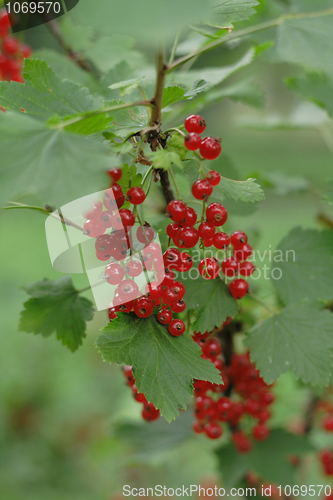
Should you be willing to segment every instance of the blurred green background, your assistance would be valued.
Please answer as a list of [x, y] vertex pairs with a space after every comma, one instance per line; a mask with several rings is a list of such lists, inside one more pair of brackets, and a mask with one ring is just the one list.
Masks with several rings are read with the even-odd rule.
[[[103, 363], [94, 346], [94, 341], [107, 321], [106, 312], [99, 312], [88, 326], [88, 336], [79, 352], [72, 354], [57, 342], [53, 335], [47, 340], [18, 331], [19, 314], [28, 295], [19, 287], [44, 278], [56, 279], [61, 276], [51, 268], [44, 231], [44, 215], [14, 210], [0, 214], [0, 309], [0, 500], [108, 500], [120, 493], [123, 485], [142, 486], [196, 484], [205, 481], [216, 482], [216, 462], [211, 450], [215, 446], [203, 437], [190, 434], [191, 410], [169, 426], [163, 422], [142, 425], [140, 437], [132, 440], [129, 427], [120, 431], [119, 425], [127, 422], [141, 424], [140, 407], [132, 398], [130, 390], [126, 387], [120, 368]], [[317, 214], [324, 209], [319, 197], [333, 171], [332, 128], [330, 124], [313, 125], [318, 112], [313, 105], [305, 105], [299, 127], [292, 129], [275, 128], [262, 130], [252, 124], [277, 118], [281, 123], [293, 114], [296, 99], [283, 86], [282, 79], [291, 73], [290, 67], [282, 64], [272, 65], [258, 61], [251, 66], [251, 73], [266, 93], [266, 110], [255, 110], [228, 100], [202, 111], [208, 123], [207, 133], [223, 137], [223, 150], [232, 160], [242, 179], [257, 175], [267, 198], [246, 216], [234, 216], [229, 212], [229, 228], [250, 231], [258, 250], [274, 249], [293, 226], [318, 227]], [[276, 403], [274, 424], [294, 422], [301, 409], [305, 394], [288, 374], [283, 377], [278, 389], [280, 400]], [[44, 26], [28, 33], [27, 40], [36, 48], [55, 46]], [[265, 280], [260, 280], [260, 295], [268, 301], [273, 299], [272, 289]], [[73, 275], [73, 282], [79, 289], [89, 283], [85, 276]], [[218, 50], [209, 55], [211, 64], [218, 64], [224, 53]], [[179, 434], [179, 444], [172, 448], [171, 437]], [[267, 184], [275, 178], [273, 189]], [[251, 123], [253, 128], [245, 128], [244, 123]]]

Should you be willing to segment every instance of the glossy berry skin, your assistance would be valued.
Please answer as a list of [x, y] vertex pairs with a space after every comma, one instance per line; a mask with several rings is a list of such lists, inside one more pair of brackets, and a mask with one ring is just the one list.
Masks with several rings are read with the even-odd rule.
[[255, 440], [259, 441], [263, 441], [267, 439], [270, 433], [269, 429], [266, 425], [262, 424], [257, 424], [253, 429], [252, 433]]
[[114, 211], [121, 207], [125, 202], [125, 196], [120, 185], [116, 183], [114, 183], [112, 187], [104, 192], [103, 202], [105, 207], [109, 210], [113, 210]]
[[137, 229], [136, 236], [139, 242], [145, 244], [147, 244], [154, 240], [155, 235], [155, 231], [150, 225], [146, 224], [142, 226], [141, 226]]
[[120, 209], [119, 211], [114, 213], [112, 217], [112, 225], [115, 229], [119, 230], [124, 228], [126, 231], [132, 227], [135, 223], [135, 217], [133, 213], [128, 209]]
[[158, 313], [157, 317], [159, 322], [165, 325], [170, 323], [173, 318], [173, 314], [172, 313], [169, 309], [163, 308]]
[[123, 268], [120, 264], [114, 262], [109, 264], [106, 267], [105, 274], [105, 278], [108, 283], [112, 285], [118, 285], [124, 279], [125, 273], [124, 269]]
[[240, 261], [244, 261], [246, 260], [251, 256], [252, 252], [252, 248], [251, 246], [247, 244], [242, 244], [244, 245], [234, 248], [234, 250], [233, 255], [236, 260]]
[[198, 242], [199, 240], [199, 235], [197, 230], [193, 227], [184, 227], [179, 230], [175, 238], [174, 239], [175, 245], [176, 243], [179, 248], [191, 248], [195, 246]]
[[184, 334], [186, 328], [184, 323], [182, 320], [178, 319], [175, 319], [171, 321], [169, 325], [169, 330], [170, 334], [177, 337], [182, 335], [183, 334]]
[[221, 141], [222, 140], [211, 137], [206, 137], [202, 142], [200, 148], [200, 153], [203, 158], [209, 160], [213, 160], [217, 158], [221, 153], [222, 150], [221, 145]]
[[109, 308], [108, 313], [109, 321], [111, 322], [112, 320], [117, 318], [116, 310], [113, 308]]
[[132, 260], [127, 263], [127, 266], [125, 270], [128, 275], [132, 277], [139, 277], [143, 270], [140, 262], [136, 260]]
[[205, 258], [207, 259], [202, 259], [200, 263], [199, 264], [199, 272], [203, 278], [207, 279], [209, 280], [214, 279], [218, 276], [220, 269], [218, 262], [213, 258]]
[[204, 131], [206, 127], [206, 123], [204, 119], [204, 118], [199, 115], [191, 115], [186, 118], [184, 125], [187, 132], [192, 133], [200, 134]]
[[92, 204], [90, 208], [89, 208], [87, 212], [85, 212], [84, 217], [91, 220], [93, 219], [97, 219], [101, 216], [103, 208], [102, 202], [98, 201], [97, 201], [93, 203]]
[[123, 369], [123, 373], [127, 381], [127, 386], [128, 384], [131, 388], [135, 383], [135, 379], [133, 375], [132, 366], [125, 366]]
[[171, 287], [167, 287], [162, 291], [161, 295], [161, 299], [164, 304], [168, 306], [178, 301], [179, 299], [177, 294]]
[[213, 439], [217, 439], [222, 436], [223, 431], [222, 427], [217, 424], [213, 423], [207, 423], [204, 427], [204, 431], [208, 438]]
[[161, 248], [159, 244], [155, 242], [152, 242], [144, 248], [143, 253], [145, 257], [150, 258], [158, 257], [161, 253]]
[[177, 295], [177, 299], [179, 300], [183, 298], [185, 294], [185, 289], [184, 285], [180, 282], [178, 281], [174, 281], [172, 285], [170, 285], [170, 287]]
[[144, 190], [140, 187], [131, 187], [127, 192], [127, 198], [126, 196], [127, 201], [131, 201], [129, 202], [134, 205], [138, 205], [142, 204], [145, 200], [146, 196]]
[[228, 216], [227, 211], [224, 206], [223, 206], [219, 203], [215, 202], [208, 205], [208, 206], [206, 210], [206, 215], [207, 221], [214, 225], [214, 226], [219, 227], [225, 224], [226, 221]]
[[107, 229], [112, 227], [112, 217], [114, 213], [110, 210], [106, 210], [102, 212], [99, 218], [99, 225], [102, 227]]
[[184, 139], [184, 144], [187, 149], [191, 151], [194, 151], [199, 149], [201, 145], [202, 140], [199, 134], [195, 133], [190, 133], [186, 135]]
[[188, 254], [184, 252], [181, 252], [180, 257], [180, 263], [177, 269], [181, 272], [187, 272], [191, 269], [193, 265], [193, 261], [191, 256]]
[[163, 290], [161, 285], [159, 285], [157, 281], [153, 281], [146, 285], [145, 291], [149, 294], [149, 298], [153, 300], [160, 299], [161, 295]]
[[186, 216], [185, 220], [183, 224], [185, 226], [194, 226], [197, 221], [197, 215], [196, 211], [192, 208], [191, 207], [187, 207], [186, 212]]
[[145, 405], [143, 410], [142, 411], [142, 416], [144, 420], [148, 422], [152, 422], [156, 420], [160, 417], [160, 411], [157, 409], [155, 407], [152, 403], [149, 403]]
[[230, 241], [233, 247], [238, 247], [243, 245], [247, 243], [248, 242], [248, 238], [246, 234], [245, 233], [240, 231], [235, 231], [237, 232], [233, 232], [230, 237]]
[[180, 200], [172, 200], [168, 205], [166, 211], [166, 216], [171, 218], [173, 221], [178, 222], [185, 221], [187, 213], [187, 208], [185, 204]]
[[230, 243], [230, 239], [228, 235], [227, 234], [223, 232], [218, 232], [220, 233], [216, 233], [213, 238], [213, 245], [218, 249], [226, 250], [228, 247]]
[[107, 172], [108, 174], [111, 178], [114, 183], [116, 183], [120, 180], [122, 176], [122, 172], [121, 168], [112, 168], [114, 169], [109, 169]]
[[175, 222], [168, 225], [166, 231], [169, 238], [174, 238], [177, 234], [180, 228], [179, 224]]
[[199, 225], [198, 229], [199, 237], [205, 240], [213, 238], [215, 233], [215, 226], [209, 222], [203, 222]]
[[206, 357], [211, 358], [218, 356], [221, 352], [221, 348], [219, 343], [216, 340], [212, 339], [208, 339], [204, 344], [202, 348], [202, 352]]
[[213, 238], [208, 239], [204, 240], [204, 247], [211, 247], [213, 244]]
[[171, 310], [176, 313], [180, 313], [184, 311], [186, 308], [186, 302], [182, 299], [181, 299], [176, 302], [170, 305]]
[[241, 262], [239, 266], [239, 272], [242, 276], [247, 277], [253, 274], [255, 267], [252, 262], [244, 261], [245, 262]]
[[238, 262], [232, 257], [226, 257], [228, 258], [224, 259], [221, 265], [222, 271], [227, 277], [234, 277], [238, 269]]
[[145, 318], [151, 315], [153, 311], [154, 308], [153, 301], [147, 298], [143, 297], [141, 297], [136, 300], [134, 304], [134, 311], [137, 316], [141, 318]]
[[170, 247], [170, 248], [166, 250], [163, 254], [163, 258], [165, 266], [166, 268], [167, 266], [170, 270], [174, 269], [177, 269], [180, 264], [180, 258], [181, 252], [176, 248], [174, 248]]
[[247, 282], [245, 280], [241, 279], [235, 279], [228, 285], [230, 291], [232, 295], [235, 299], [239, 299], [245, 296], [248, 292], [249, 286]]
[[138, 286], [133, 280], [127, 279], [128, 280], [124, 280], [118, 285], [117, 290], [121, 300], [125, 303], [136, 298], [139, 292]]
[[96, 220], [92, 219], [93, 220], [88, 219], [84, 224], [83, 228], [84, 232], [85, 235], [91, 237], [95, 238], [105, 233], [106, 229], [101, 227]]
[[213, 187], [208, 180], [205, 179], [201, 180], [196, 180], [192, 186], [192, 193], [195, 198], [199, 200], [207, 201], [208, 197], [212, 194], [213, 188]]
[[323, 424], [323, 428], [328, 432], [333, 432], [333, 415], [329, 415], [324, 419]]
[[221, 178], [220, 174], [216, 171], [211, 171], [207, 173], [206, 178], [211, 184], [213, 186], [217, 186], [220, 182]]

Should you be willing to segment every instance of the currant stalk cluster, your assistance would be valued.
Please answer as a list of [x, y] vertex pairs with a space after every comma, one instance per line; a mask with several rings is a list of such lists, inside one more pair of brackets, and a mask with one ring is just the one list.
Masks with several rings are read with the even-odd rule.
[[9, 31], [11, 27], [10, 21], [6, 9], [1, 9], [0, 12], [0, 80], [16, 81], [22, 83], [24, 82], [22, 74], [23, 59], [28, 58], [33, 54], [31, 48], [14, 37], [9, 36]]

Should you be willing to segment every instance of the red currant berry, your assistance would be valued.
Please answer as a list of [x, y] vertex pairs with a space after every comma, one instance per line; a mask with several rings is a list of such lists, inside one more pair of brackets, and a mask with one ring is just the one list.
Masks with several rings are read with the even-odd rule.
[[223, 430], [221, 426], [217, 424], [213, 423], [209, 422], [211, 423], [207, 423], [204, 427], [204, 431], [208, 438], [213, 439], [217, 439], [222, 436]]
[[158, 243], [154, 242], [153, 242], [144, 248], [143, 252], [144, 256], [150, 259], [151, 258], [158, 257], [161, 253], [161, 247]]
[[189, 271], [192, 267], [193, 266], [193, 262], [192, 257], [188, 254], [184, 252], [181, 252], [180, 257], [180, 263], [178, 267], [176, 268], [181, 272], [185, 272]]
[[206, 127], [206, 123], [204, 119], [204, 118], [199, 115], [191, 115], [186, 118], [184, 125], [187, 132], [200, 134], [204, 131]]
[[105, 274], [105, 278], [108, 283], [112, 285], [117, 285], [122, 282], [123, 279], [125, 275], [125, 272], [123, 268], [120, 264], [114, 262], [109, 264], [106, 267]]
[[4, 9], [3, 8], [0, 12], [0, 38], [4, 38], [11, 26], [9, 17], [6, 10]]
[[207, 173], [206, 178], [211, 184], [213, 186], [217, 186], [220, 182], [221, 178], [220, 174], [216, 171], [211, 171]]
[[134, 306], [134, 300], [132, 300], [125, 303], [121, 303], [118, 307], [118, 310], [121, 312], [128, 313], [132, 311]]
[[163, 290], [161, 285], [156, 281], [153, 281], [146, 285], [146, 286], [145, 290], [149, 297], [149, 298], [153, 300], [160, 299], [161, 295]]
[[132, 260], [128, 262], [125, 270], [128, 275], [132, 277], [136, 277], [140, 276], [143, 270], [140, 262], [136, 260]]
[[123, 303], [125, 303], [136, 298], [139, 292], [139, 289], [137, 283], [132, 280], [128, 279], [127, 280], [123, 280], [118, 286], [117, 288], [117, 292], [119, 295]]
[[178, 222], [185, 221], [187, 213], [187, 209], [186, 204], [179, 200], [172, 200], [168, 205], [166, 209], [166, 216], [172, 219], [173, 221]]
[[93, 219], [97, 219], [101, 216], [103, 208], [102, 202], [98, 201], [97, 201], [93, 203], [89, 209], [84, 215], [85, 218], [88, 219], [92, 220]]
[[104, 235], [106, 234], [98, 236], [95, 242], [95, 247], [96, 251], [107, 253], [111, 253], [113, 249], [113, 240], [111, 235]]
[[206, 210], [206, 215], [207, 221], [214, 225], [215, 226], [222, 226], [226, 221], [228, 216], [227, 211], [224, 206], [223, 207], [220, 203], [215, 202], [213, 203], [209, 204]]
[[191, 207], [187, 207], [186, 212], [186, 217], [184, 223], [181, 223], [185, 226], [194, 226], [197, 221], [197, 215], [196, 211], [192, 208]]
[[[168, 286], [172, 285], [173, 281], [174, 281], [175, 275], [173, 271], [167, 267], [168, 268], [165, 268], [163, 275], [164, 275], [163, 280], [161, 284], [163, 286]], [[160, 280], [160, 278], [159, 273], [158, 271], [157, 275]]]
[[30, 58], [32, 54], [32, 50], [29, 46], [25, 44], [21, 44], [20, 47], [20, 51], [22, 55], [23, 58]]
[[184, 299], [180, 299], [180, 300], [170, 305], [171, 310], [176, 313], [180, 313], [184, 311], [186, 308], [186, 303]]
[[84, 224], [83, 228], [84, 232], [85, 235], [91, 237], [95, 238], [105, 233], [106, 229], [107, 228], [102, 228], [95, 219], [89, 220], [88, 218]]
[[146, 398], [143, 393], [139, 393], [135, 385], [132, 386], [133, 395], [134, 399], [138, 402], [142, 403], [147, 406], [148, 402]]
[[235, 231], [237, 232], [232, 233], [230, 238], [232, 246], [234, 247], [238, 247], [243, 245], [247, 243], [248, 242], [248, 238], [246, 234], [245, 233], [240, 231]]
[[136, 234], [137, 238], [140, 243], [147, 244], [151, 242], [155, 237], [155, 232], [153, 228], [148, 224], [144, 224], [143, 226], [140, 226], [137, 230]]
[[239, 299], [245, 296], [248, 292], [249, 286], [247, 282], [245, 280], [241, 279], [235, 279], [228, 285], [230, 291], [232, 295], [235, 299]]
[[146, 196], [144, 190], [140, 187], [132, 187], [127, 191], [127, 195], [126, 200], [131, 202], [130, 203], [134, 205], [138, 205], [142, 204], [145, 200]]
[[185, 293], [185, 289], [184, 285], [180, 282], [178, 281], [174, 281], [172, 285], [170, 285], [170, 287], [177, 295], [178, 300], [182, 299], [184, 297]]
[[214, 234], [213, 243], [216, 248], [226, 250], [228, 247], [230, 243], [230, 239], [228, 235], [226, 233], [222, 232]]
[[108, 174], [111, 178], [114, 183], [116, 183], [121, 179], [122, 175], [122, 169], [120, 168], [112, 168], [107, 171]]
[[131, 388], [135, 383], [135, 379], [133, 375], [132, 366], [125, 366], [123, 369], [123, 371], [124, 375], [127, 380], [127, 386], [128, 384]]
[[173, 314], [172, 313], [169, 309], [164, 308], [159, 311], [157, 316], [159, 322], [165, 325], [170, 323], [173, 318]]
[[173, 303], [177, 302], [179, 299], [177, 293], [170, 287], [165, 287], [161, 294], [161, 298], [162, 302], [166, 305], [170, 305]]
[[185, 146], [188, 150], [193, 151], [197, 150], [200, 148], [202, 140], [200, 136], [196, 133], [190, 133], [185, 136], [184, 141]]
[[107, 210], [102, 212], [99, 218], [99, 224], [103, 227], [107, 229], [112, 227], [112, 216], [114, 212], [111, 211], [111, 210]]
[[217, 400], [217, 409], [218, 419], [223, 422], [228, 420], [230, 415], [232, 405], [231, 400], [227, 397], [223, 397]]
[[234, 277], [238, 269], [238, 262], [232, 257], [227, 257], [227, 258], [223, 260], [221, 265], [222, 271], [227, 277]]
[[108, 313], [109, 321], [111, 322], [112, 320], [117, 318], [117, 316], [115, 308], [111, 307], [113, 308], [109, 308]]
[[18, 40], [12, 37], [9, 37], [4, 40], [3, 39], [2, 48], [3, 52], [10, 55], [14, 55], [18, 52], [20, 43], [19, 42]]
[[203, 179], [205, 180], [199, 180], [195, 181], [192, 187], [192, 193], [195, 198], [199, 200], [207, 201], [207, 200], [212, 193], [213, 189], [213, 186], [208, 182], [210, 181]]
[[174, 240], [180, 248], [191, 248], [195, 246], [198, 242], [199, 240], [199, 235], [197, 230], [193, 227], [184, 227], [179, 230]]
[[239, 264], [239, 271], [242, 276], [247, 277], [253, 274], [255, 268], [252, 262], [245, 261]]
[[221, 153], [222, 150], [221, 145], [221, 139], [217, 139], [212, 137], [205, 137], [207, 138], [203, 139], [200, 147], [200, 153], [203, 158], [209, 160], [213, 160], [217, 158]]
[[203, 433], [204, 431], [204, 424], [198, 421], [194, 421], [192, 427], [193, 431], [198, 434]]
[[180, 228], [179, 224], [175, 222], [168, 225], [166, 231], [169, 238], [174, 238], [177, 234]]
[[324, 419], [323, 424], [323, 428], [328, 432], [333, 432], [333, 415], [329, 415]]
[[217, 340], [212, 339], [208, 339], [204, 344], [202, 348], [202, 352], [205, 356], [209, 358], [213, 358], [217, 356], [221, 353], [221, 349], [220, 345]]
[[214, 279], [218, 276], [220, 269], [219, 265], [216, 259], [214, 258], [205, 258], [207, 259], [202, 259], [199, 265], [199, 272], [202, 277], [209, 280]]
[[215, 233], [215, 226], [212, 224], [208, 222], [202, 222], [199, 226], [198, 231], [200, 239], [201, 238], [204, 240], [213, 238]]
[[128, 209], [121, 209], [117, 212], [114, 212], [112, 216], [112, 224], [113, 228], [119, 230], [124, 228], [125, 230], [126, 231], [135, 225], [135, 217], [133, 213]]
[[252, 444], [248, 437], [241, 431], [238, 431], [233, 434], [233, 441], [239, 453], [247, 453], [251, 450], [252, 446]]
[[167, 249], [163, 254], [164, 265], [170, 269], [177, 269], [180, 264], [180, 254], [181, 254], [179, 250], [171, 247], [171, 248]]
[[112, 187], [104, 192], [103, 202], [105, 207], [109, 210], [113, 210], [114, 211], [121, 207], [124, 204], [125, 200], [125, 196], [120, 185], [116, 183], [114, 183]]
[[244, 261], [248, 259], [251, 255], [252, 254], [252, 250], [251, 246], [247, 244], [242, 244], [244, 245], [234, 248], [233, 254], [234, 258], [238, 260], [239, 261]]
[[181, 320], [179, 319], [175, 319], [171, 321], [169, 325], [169, 330], [170, 334], [177, 337], [178, 336], [182, 336], [180, 335], [184, 334], [186, 328], [184, 322]]
[[213, 238], [208, 239], [204, 240], [204, 247], [211, 247], [213, 244]]
[[264, 424], [257, 424], [253, 429], [252, 433], [255, 440], [259, 441], [263, 441], [267, 439], [270, 433], [269, 428]]
[[141, 297], [136, 300], [134, 304], [134, 311], [137, 316], [141, 318], [145, 318], [151, 315], [153, 311], [154, 308], [153, 301], [147, 298], [143, 297]]
[[157, 409], [155, 407], [152, 403], [147, 403], [149, 404], [145, 405], [143, 410], [142, 411], [142, 416], [145, 421], [150, 422], [157, 420], [160, 416], [160, 411]]

